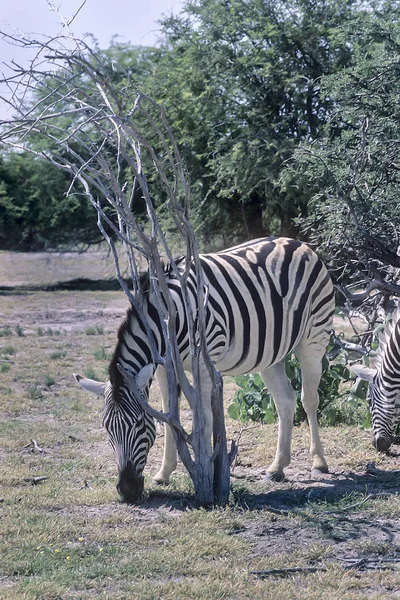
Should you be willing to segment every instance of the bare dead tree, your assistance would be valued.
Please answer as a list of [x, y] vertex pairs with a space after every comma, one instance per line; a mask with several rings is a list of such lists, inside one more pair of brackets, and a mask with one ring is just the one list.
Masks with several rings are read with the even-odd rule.
[[[122, 288], [146, 327], [154, 364], [166, 366], [169, 391], [169, 410], [167, 414], [155, 411], [143, 400], [144, 409], [156, 418], [170, 425], [176, 436], [179, 454], [193, 481], [197, 501], [201, 504], [226, 503], [229, 495], [229, 459], [227, 451], [222, 394], [222, 379], [208, 355], [205, 338], [205, 311], [208, 299], [201, 268], [195, 234], [189, 219], [190, 207], [190, 188], [179, 150], [162, 108], [148, 96], [140, 92], [128, 76], [122, 85], [114, 81], [112, 64], [83, 41], [69, 35], [43, 40], [8, 36], [12, 43], [36, 49], [36, 56], [28, 69], [12, 63], [11, 74], [0, 81], [9, 91], [3, 98], [13, 109], [16, 117], [10, 122], [0, 122], [0, 142], [16, 150], [28, 150], [72, 174], [69, 192], [84, 194], [89, 199], [97, 214], [98, 225], [111, 250], [117, 276]], [[176, 335], [176, 311], [167, 283], [163, 262], [165, 257], [181, 286], [187, 316], [192, 362], [193, 384], [186, 376], [179, 353]], [[139, 283], [139, 273], [145, 263], [148, 267], [151, 292], [163, 317], [163, 331], [166, 349], [165, 356], [159, 354], [143, 310], [144, 296]], [[205, 361], [212, 380], [212, 403], [214, 424], [212, 457], [207, 456], [201, 389], [200, 360]], [[178, 401], [178, 382], [189, 403], [192, 413], [192, 432], [188, 435], [179, 420]], [[189, 298], [188, 277], [191, 263], [195, 266], [198, 301], [195, 314]], [[178, 267], [171, 250], [171, 242], [175, 238], [185, 250], [186, 260], [184, 271]], [[122, 259], [127, 260], [133, 290], [126, 284], [121, 268]], [[161, 191], [163, 202], [156, 208], [150, 190], [152, 185]], [[161, 215], [167, 215], [173, 235], [164, 232]], [[148, 219], [140, 219], [140, 208], [144, 204]], [[128, 373], [122, 373], [131, 386], [136, 385]]]

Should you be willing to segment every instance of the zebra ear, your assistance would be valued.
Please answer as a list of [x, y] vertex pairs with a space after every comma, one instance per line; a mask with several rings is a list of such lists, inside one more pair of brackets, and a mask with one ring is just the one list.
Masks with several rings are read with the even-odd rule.
[[373, 380], [377, 372], [375, 369], [369, 368], [363, 365], [362, 365], [356, 364], [358, 365], [353, 365], [351, 366], [351, 370], [360, 378], [371, 383]]
[[150, 380], [154, 373], [154, 365], [150, 363], [150, 364], [144, 366], [138, 373], [135, 378], [135, 382], [140, 391], [144, 390], [148, 385]]
[[104, 394], [107, 384], [83, 377], [77, 374], [73, 373], [74, 378], [80, 385], [84, 389], [95, 394], [100, 396]]

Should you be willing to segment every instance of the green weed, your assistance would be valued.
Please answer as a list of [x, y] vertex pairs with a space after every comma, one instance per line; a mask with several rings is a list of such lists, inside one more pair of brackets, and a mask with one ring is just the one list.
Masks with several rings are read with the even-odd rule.
[[94, 325], [96, 326], [91, 326], [86, 328], [85, 331], [86, 335], [103, 335], [104, 333], [104, 329], [103, 325]]
[[96, 360], [103, 360], [110, 361], [112, 357], [112, 355], [106, 351], [105, 347], [102, 346], [102, 347], [94, 352], [93, 355]]
[[49, 387], [53, 386], [56, 382], [55, 378], [53, 376], [49, 375], [45, 375], [44, 380], [45, 385], [48, 387]]
[[25, 333], [23, 327], [19, 324], [18, 323], [15, 327], [15, 331], [17, 335], [17, 336], [22, 337], [26, 334]]
[[29, 387], [28, 391], [28, 395], [30, 399], [35, 400], [40, 400], [43, 396], [43, 394], [41, 388], [36, 385], [33, 385]]
[[4, 356], [10, 355], [14, 355], [16, 352], [16, 350], [14, 346], [9, 345], [0, 349], [0, 354], [2, 354]]
[[66, 351], [55, 351], [49, 354], [49, 358], [52, 360], [56, 360], [63, 359], [66, 357], [67, 353]]
[[99, 381], [100, 380], [95, 370], [90, 366], [86, 368], [84, 372], [86, 377], [90, 379], [95, 379], [93, 380]]
[[0, 327], [0, 337], [7, 337], [12, 336], [12, 331], [10, 326], [6, 325], [2, 327]]

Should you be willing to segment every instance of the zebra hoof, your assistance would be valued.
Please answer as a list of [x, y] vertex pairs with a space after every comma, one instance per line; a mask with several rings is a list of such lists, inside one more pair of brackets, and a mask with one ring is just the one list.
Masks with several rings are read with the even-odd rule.
[[153, 478], [151, 482], [153, 484], [159, 486], [167, 486], [169, 485], [169, 481], [161, 480], [162, 479], [157, 479]]
[[314, 478], [317, 478], [329, 473], [329, 470], [327, 466], [322, 466], [318, 468], [312, 468], [311, 472], [311, 476]]
[[280, 482], [287, 481], [283, 472], [267, 472], [265, 479], [269, 481]]

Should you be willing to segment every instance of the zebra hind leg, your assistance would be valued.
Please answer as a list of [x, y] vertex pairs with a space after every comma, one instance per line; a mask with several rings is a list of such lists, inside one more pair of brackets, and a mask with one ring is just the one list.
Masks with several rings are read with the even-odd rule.
[[284, 468], [290, 464], [291, 456], [291, 444], [296, 398], [295, 393], [287, 378], [285, 368], [285, 362], [281, 361], [275, 365], [259, 373], [273, 397], [278, 414], [279, 420], [278, 439], [275, 458], [271, 465], [268, 468], [267, 479], [275, 481], [281, 481], [285, 478], [284, 473]]
[[302, 389], [301, 400], [308, 419], [309, 424], [311, 441], [310, 446], [310, 453], [313, 459], [312, 470], [312, 475], [318, 475], [329, 472], [328, 466], [324, 456], [324, 452], [320, 438], [317, 417], [317, 412], [319, 401], [318, 388], [322, 371], [322, 365], [321, 363], [325, 348], [318, 343], [310, 344], [302, 343], [296, 349], [296, 354], [300, 362], [302, 377]]

